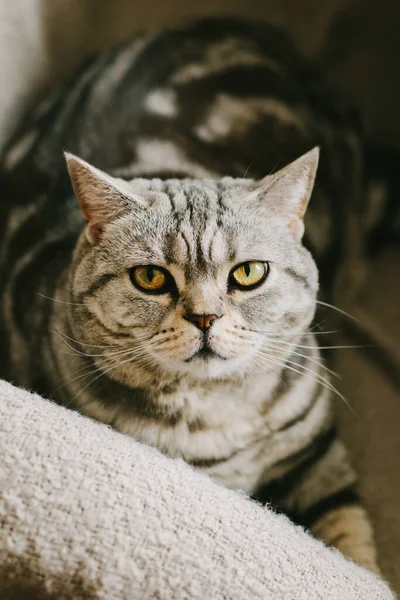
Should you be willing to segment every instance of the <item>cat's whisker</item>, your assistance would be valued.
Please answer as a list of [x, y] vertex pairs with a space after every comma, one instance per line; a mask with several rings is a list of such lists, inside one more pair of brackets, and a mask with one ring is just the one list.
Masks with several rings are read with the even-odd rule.
[[[76, 398], [76, 397], [86, 389], [96, 380], [103, 375], [124, 364], [130, 361], [141, 362], [146, 356], [144, 353], [133, 356], [129, 356], [129, 358], [123, 361], [113, 360], [98, 367], [73, 379], [68, 381], [58, 388], [59, 389], [76, 382], [89, 377], [94, 374], [98, 373], [100, 374], [94, 378], [84, 389], [79, 391], [77, 395], [71, 400], [71, 405]], [[104, 370], [104, 366], [108, 367]]]
[[332, 309], [341, 314], [358, 323], [360, 323], [359, 319], [347, 312], [334, 305], [327, 303], [322, 301], [316, 300], [316, 303], [322, 306]]
[[293, 354], [297, 356], [305, 358], [310, 362], [317, 365], [321, 368], [323, 369], [331, 375], [340, 380], [342, 380], [342, 376], [336, 372], [325, 365], [322, 360], [319, 360], [315, 358], [312, 358], [306, 355], [304, 355], [300, 353], [295, 352], [291, 354]]
[[275, 331], [270, 331], [262, 329], [256, 329], [244, 328], [244, 331], [248, 331], [252, 333], [269, 336], [272, 339], [281, 339], [285, 336], [294, 337], [300, 337], [302, 338], [308, 334], [310, 334], [314, 336], [319, 335], [327, 335], [339, 333], [339, 330], [317, 331], [313, 331], [313, 327], [303, 332], [298, 332], [294, 333], [286, 332], [277, 336]]
[[[52, 330], [52, 332], [58, 336], [73, 352], [81, 355], [87, 357], [115, 356], [123, 353], [127, 350], [123, 348], [115, 352], [110, 352], [94, 354], [87, 353], [79, 350], [68, 343], [64, 337], [79, 344], [81, 343], [67, 336], [61, 332], [59, 332]], [[119, 346], [92, 346], [99, 348], [104, 348], [106, 349], [116, 347], [121, 347]], [[141, 341], [136, 340], [136, 347], [140, 346]], [[89, 346], [91, 344], [84, 344]], [[150, 345], [153, 342], [149, 342]]]
[[[347, 401], [333, 385], [329, 383], [326, 379], [309, 369], [304, 372], [304, 366], [295, 364], [301, 369], [297, 369], [291, 366], [286, 363], [284, 364], [280, 361], [275, 360], [269, 356], [261, 357], [269, 363], [274, 364], [280, 367], [287, 369], [310, 378], [328, 389], [333, 392], [338, 394], [345, 402], [348, 405]], [[348, 407], [354, 412], [350, 406]]]
[[75, 348], [70, 344], [60, 335], [55, 331], [53, 329], [53, 333], [54, 333], [72, 350], [74, 354], [77, 354], [86, 357], [95, 357], [110, 356], [123, 354], [126, 350], [120, 350], [115, 352], [109, 353], [104, 353], [92, 354], [84, 352], [81, 351], [76, 348]]
[[323, 376], [317, 373], [313, 370], [308, 368], [303, 365], [297, 363], [297, 362], [286, 359], [280, 360], [278, 357], [269, 355], [265, 351], [261, 350], [259, 352], [261, 356], [268, 358], [268, 360], [274, 361], [275, 363], [283, 368], [287, 368], [291, 370], [295, 370], [294, 367], [290, 367], [289, 364], [295, 365], [299, 369], [303, 369], [303, 371], [311, 373], [315, 378], [317, 378], [335, 392], [336, 389], [331, 382], [323, 377]]
[[325, 346], [313, 345], [315, 346], [298, 344], [288, 342], [281, 340], [275, 340], [275, 344], [276, 343], [288, 346], [297, 347], [301, 349], [329, 350], [347, 349], [358, 349], [376, 347], [380, 347], [377, 345], [329, 345]]
[[[72, 402], [97, 380], [102, 376], [106, 375], [108, 373], [117, 367], [117, 366], [120, 367], [129, 362], [132, 362], [133, 360], [137, 360], [137, 362], [140, 362], [140, 358], [139, 360], [135, 359], [135, 357], [129, 357], [129, 358], [105, 370], [104, 370], [87, 384], [84, 388], [77, 393], [72, 400]], [[145, 360], [151, 357], [145, 357], [144, 361]]]
[[82, 373], [88, 375], [96, 371], [93, 364], [88, 364], [84, 366], [71, 372], [66, 376], [62, 378], [61, 377], [62, 384], [57, 390], [61, 389], [63, 387], [74, 381], [73, 379], [68, 380], [69, 375], [70, 376], [74, 376]]
[[93, 374], [107, 366], [114, 364], [116, 367], [120, 363], [119, 359], [125, 356], [129, 355], [133, 359], [145, 355], [144, 348], [132, 348], [124, 351], [124, 353], [116, 358], [114, 357], [104, 360], [102, 365], [97, 365], [97, 366], [93, 364], [87, 365], [77, 370], [71, 374], [76, 374], [90, 368], [89, 372], [85, 373], [79, 377], [68, 381], [58, 388], [56, 389], [58, 390], [65, 386], [86, 376]]
[[74, 374], [81, 373], [81, 374], [73, 378], [63, 382], [55, 391], [58, 391], [66, 386], [76, 382], [82, 379], [84, 379], [98, 372], [103, 371], [104, 366], [112, 366], [110, 365], [118, 366], [119, 361], [110, 361], [100, 366], [92, 367], [88, 370], [82, 374], [82, 371], [85, 371], [85, 368], [75, 371]]
[[[272, 342], [277, 343], [284, 345], [302, 349], [340, 349], [358, 349], [374, 347], [379, 347], [379, 345], [323, 345], [325, 346], [317, 345], [307, 345], [293, 342], [289, 342], [281, 338], [277, 337], [270, 336], [267, 332], [260, 330], [249, 330], [262, 335], [268, 336]], [[315, 332], [313, 335], [317, 335]], [[335, 331], [331, 333], [336, 333]]]
[[65, 338], [81, 346], [87, 346], [95, 348], [114, 348], [119, 347], [121, 346], [117, 344], [113, 345], [98, 345], [87, 343], [82, 342], [75, 339], [71, 337], [66, 334], [60, 329], [58, 327], [54, 327], [57, 331], [52, 330], [53, 333], [57, 333], [57, 332]]
[[[326, 321], [326, 319], [322, 319], [322, 321], [320, 321], [317, 323], [316, 323], [308, 329], [307, 328], [306, 333], [310, 332], [314, 332], [315, 330], [316, 329], [322, 326]], [[325, 333], [323, 331], [319, 333], [323, 333], [321, 334]]]
[[[356, 413], [347, 400], [343, 394], [330, 382], [320, 375], [302, 365], [299, 365], [293, 361], [287, 361], [284, 363], [268, 355], [264, 354], [262, 358], [269, 362], [303, 375], [310, 378], [319, 383], [328, 389], [341, 398], [352, 413], [357, 417]], [[293, 367], [286, 363], [291, 362], [299, 367], [299, 370]]]
[[248, 173], [252, 165], [252, 163], [250, 163], [246, 169], [242, 177], [243, 179], [247, 177], [246, 176]]
[[46, 299], [50, 300], [54, 302], [63, 304], [67, 305], [76, 306], [85, 306], [85, 304], [83, 303], [79, 303], [67, 301], [62, 300], [51, 297], [46, 295], [39, 292], [37, 292], [38, 295]]
[[[82, 373], [86, 371], [87, 372], [83, 374], [89, 375], [92, 373], [94, 373], [102, 368], [102, 367], [97, 365], [94, 363], [89, 363], [91, 364], [87, 364], [72, 372], [68, 374], [74, 376], [75, 375], [79, 373]], [[61, 380], [64, 382], [67, 382], [63, 384], [66, 385], [74, 381], [76, 381], [74, 379], [67, 381], [67, 377], [65, 377]], [[110, 364], [115, 361], [116, 362], [118, 362], [114, 359], [109, 359], [108, 361], [104, 361], [103, 365], [104, 367], [104, 364]]]
[[[133, 348], [125, 349], [122, 351], [115, 353], [107, 353], [96, 355], [92, 355], [81, 353], [77, 353], [89, 357], [105, 357], [109, 356], [114, 357], [107, 360], [103, 361], [103, 365], [98, 367], [94, 369], [92, 364], [86, 365], [72, 373], [72, 375], [79, 373], [86, 370], [90, 368], [89, 372], [83, 374], [82, 377], [87, 376], [95, 373], [100, 370], [105, 366], [115, 363], [116, 367], [118, 364], [118, 359], [129, 354], [134, 358], [143, 354], [143, 350], [148, 349], [157, 344], [150, 341], [146, 346], [142, 344], [137, 344]], [[80, 378], [76, 378], [65, 383], [60, 387], [62, 387], [79, 379]], [[73, 348], [74, 352], [77, 351]], [[59, 387], [57, 390], [61, 389]], [[114, 356], [117, 355], [117, 358]]]
[[327, 379], [326, 379], [321, 375], [317, 373], [312, 369], [309, 368], [304, 365], [299, 365], [296, 361], [286, 360], [286, 361], [285, 365], [292, 364], [290, 365], [295, 365], [304, 371], [313, 374], [325, 383], [331, 390], [336, 392], [337, 391], [334, 385]]
[[[293, 351], [292, 353], [291, 351], [291, 356], [297, 356], [303, 358], [304, 358], [310, 362], [317, 365], [321, 368], [322, 368], [328, 372], [333, 376], [339, 379], [343, 378], [337, 373], [325, 365], [322, 358], [320, 359], [319, 359], [315, 357], [310, 357], [309, 355]], [[275, 349], [280, 349], [278, 346], [278, 348], [274, 345], [274, 341], [268, 345]]]
[[[288, 333], [282, 334], [285, 336], [302, 337], [302, 338], [306, 336], [307, 334], [311, 334], [313, 336], [322, 335], [326, 335], [335, 334], [339, 332], [339, 330], [333, 330], [316, 332], [311, 330], [308, 330], [304, 332], [299, 334], [300, 333], [294, 333], [292, 334]], [[282, 339], [282, 336], [277, 336], [272, 335], [272, 332], [269, 332], [265, 330], [248, 330], [255, 333], [259, 333], [265, 335], [267, 335], [271, 337], [271, 339]]]

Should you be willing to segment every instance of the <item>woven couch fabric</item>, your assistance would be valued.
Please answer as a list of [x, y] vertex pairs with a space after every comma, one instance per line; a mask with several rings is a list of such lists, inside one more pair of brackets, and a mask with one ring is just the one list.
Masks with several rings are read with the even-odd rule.
[[1, 381], [0, 390], [0, 598], [53, 598], [59, 600], [82, 600], [96, 598], [127, 600], [251, 600], [315, 600], [387, 600], [395, 598], [384, 581], [343, 558], [337, 551], [329, 549], [281, 516], [252, 502], [242, 494], [222, 488], [181, 461], [168, 458], [160, 453], [83, 416]]

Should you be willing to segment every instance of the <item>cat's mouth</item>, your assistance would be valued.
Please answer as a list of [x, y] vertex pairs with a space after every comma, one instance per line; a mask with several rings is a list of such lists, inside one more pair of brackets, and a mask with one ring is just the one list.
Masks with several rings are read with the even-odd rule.
[[223, 360], [227, 359], [213, 350], [210, 345], [207, 338], [202, 345], [199, 350], [195, 351], [189, 358], [184, 361], [185, 363], [189, 363], [196, 359], [200, 359], [206, 362], [214, 358], [218, 358]]

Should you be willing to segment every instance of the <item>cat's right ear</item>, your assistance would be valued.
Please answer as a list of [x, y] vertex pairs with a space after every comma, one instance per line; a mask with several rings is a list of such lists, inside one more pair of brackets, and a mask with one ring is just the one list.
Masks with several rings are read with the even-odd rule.
[[273, 175], [270, 175], [261, 180], [258, 185], [258, 192], [263, 201], [268, 200], [269, 209], [279, 215], [285, 222], [295, 237], [300, 240], [304, 232], [304, 224], [303, 220], [313, 189], [317, 171], [319, 159], [319, 148], [317, 146]]
[[87, 237], [90, 243], [95, 244], [101, 237], [107, 225], [131, 211], [135, 203], [135, 199], [122, 188], [125, 183], [110, 176], [74, 155], [66, 152], [65, 157], [73, 189], [87, 223]]

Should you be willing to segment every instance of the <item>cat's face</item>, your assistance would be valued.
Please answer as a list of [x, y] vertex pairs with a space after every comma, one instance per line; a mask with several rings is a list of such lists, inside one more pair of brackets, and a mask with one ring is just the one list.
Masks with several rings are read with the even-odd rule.
[[228, 376], [232, 373], [274, 365], [279, 358], [290, 353], [294, 343], [313, 319], [318, 282], [316, 264], [301, 243], [303, 228], [302, 219], [312, 190], [319, 152], [314, 150], [280, 172], [261, 181], [223, 179], [219, 181], [171, 180], [136, 180], [128, 183], [109, 177], [72, 156], [67, 157], [71, 178], [88, 226], [77, 247], [71, 272], [72, 301], [76, 303], [76, 322], [87, 343], [97, 347], [115, 344], [115, 355], [106, 349], [98, 364], [111, 376], [129, 383], [135, 379], [130, 375], [140, 363], [151, 369], [156, 366], [169, 373], [188, 374], [199, 378]]

